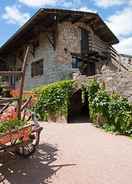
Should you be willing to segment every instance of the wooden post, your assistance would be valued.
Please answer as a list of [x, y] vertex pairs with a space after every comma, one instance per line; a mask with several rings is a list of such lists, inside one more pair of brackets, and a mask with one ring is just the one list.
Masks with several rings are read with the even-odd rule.
[[22, 75], [20, 83], [20, 89], [18, 103], [18, 115], [17, 113], [18, 119], [21, 119], [21, 111], [22, 101], [23, 91], [25, 78], [26, 68], [28, 56], [30, 48], [30, 46], [28, 46], [25, 53], [24, 60], [22, 68]]
[[0, 77], [2, 75], [3, 76], [7, 76], [18, 75], [22, 75], [22, 72], [20, 71], [0, 71]]

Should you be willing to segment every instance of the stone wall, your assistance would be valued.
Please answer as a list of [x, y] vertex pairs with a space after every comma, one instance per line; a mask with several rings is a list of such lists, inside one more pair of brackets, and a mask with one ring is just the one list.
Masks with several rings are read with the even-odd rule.
[[[71, 53], [81, 54], [81, 29], [79, 28], [83, 28], [89, 31], [90, 35], [89, 33], [90, 39], [89, 37], [91, 49], [97, 51], [101, 54], [103, 52], [108, 52], [109, 50], [110, 45], [102, 40], [96, 35], [94, 33], [91, 28], [87, 25], [83, 23], [79, 23], [73, 24], [70, 22], [65, 22], [58, 25], [58, 35], [56, 49], [56, 62], [61, 64], [65, 63], [66, 64], [70, 64], [72, 61], [72, 57]], [[97, 63], [96, 64], [96, 73], [101, 73], [101, 68], [102, 70], [103, 65], [107, 65], [113, 70], [115, 70], [116, 69], [112, 63], [108, 62], [108, 60]]]
[[[25, 84], [24, 88], [27, 89], [27, 90], [40, 85], [43, 84], [49, 83], [55, 81], [56, 73], [56, 68], [53, 64], [55, 58], [54, 51], [51, 45], [50, 45], [48, 40], [45, 34], [40, 34], [39, 39], [39, 46], [35, 51], [35, 53], [33, 57], [30, 53], [30, 55], [28, 59], [26, 71]], [[32, 63], [37, 61], [41, 59], [43, 59], [43, 75], [39, 75], [34, 77], [31, 76], [31, 65]]]
[[103, 75], [97, 75], [97, 79], [100, 81], [101, 81], [105, 82], [106, 88], [109, 92], [115, 91], [116, 92], [122, 96], [126, 97], [127, 99], [128, 97], [129, 102], [132, 102], [132, 73], [130, 72], [118, 72], [106, 71], [101, 74]]
[[[83, 28], [87, 29], [90, 33], [90, 39], [92, 44], [91, 47], [97, 51], [101, 52], [106, 51], [107, 51], [108, 47], [108, 44], [104, 42], [94, 34], [91, 28], [83, 23], [79, 23], [73, 24], [69, 22], [64, 22], [60, 24], [58, 24], [58, 25], [56, 37], [56, 48], [55, 50], [49, 41], [47, 35], [47, 33], [42, 33], [38, 36], [39, 42], [39, 46], [35, 51], [35, 55], [34, 57], [30, 55], [26, 71], [26, 75], [25, 84], [24, 88], [27, 90], [40, 85], [49, 83], [60, 80], [67, 79], [71, 78], [73, 73], [78, 71], [78, 69], [73, 69], [72, 66], [72, 57], [71, 53], [81, 54], [80, 42], [81, 44], [81, 31], [80, 27]], [[43, 63], [44, 67], [43, 70], [43, 75], [39, 76], [31, 77], [31, 64], [34, 62], [40, 60], [38, 59], [43, 59]], [[103, 62], [97, 64], [96, 67], [96, 73], [100, 73], [103, 65], [105, 64], [104, 60]], [[18, 59], [16, 63], [20, 63]]]
[[70, 22], [65, 22], [58, 25], [58, 34], [56, 50], [56, 59], [58, 63], [64, 63], [71, 62], [72, 58], [71, 53], [81, 54], [81, 29], [79, 28], [83, 28], [89, 31], [90, 35], [89, 33], [90, 39], [90, 43], [91, 49], [97, 51], [101, 53], [102, 52], [107, 52], [109, 48], [110, 45], [102, 40], [96, 35], [94, 33], [91, 28], [87, 25], [83, 23], [79, 23], [73, 24]]
[[[34, 87], [39, 86], [43, 84], [51, 83], [56, 81], [66, 79], [71, 78], [72, 68], [72, 66], [70, 62], [68, 63], [69, 62], [60, 63], [56, 62], [56, 52], [48, 40], [46, 33], [45, 34], [41, 33], [39, 39], [39, 46], [35, 52], [35, 56], [34, 57], [30, 55], [29, 60], [28, 58], [28, 63], [26, 71], [25, 84], [25, 86], [24, 86], [26, 90], [31, 89]], [[43, 59], [43, 67], [44, 65], [43, 71], [43, 75], [39, 76], [31, 77], [31, 64], [36, 61], [41, 60], [39, 59]]]
[[115, 92], [122, 96], [127, 98], [130, 103], [132, 103], [132, 72], [114, 72], [107, 69], [108, 70], [104, 70], [106, 71], [102, 72], [102, 74], [98, 74], [94, 76], [86, 77], [82, 75], [79, 76], [74, 79], [77, 81], [78, 81], [78, 89], [80, 89], [83, 83], [84, 85], [88, 80], [92, 79], [96, 79], [100, 82], [103, 82], [105, 84], [106, 90], [110, 93]]

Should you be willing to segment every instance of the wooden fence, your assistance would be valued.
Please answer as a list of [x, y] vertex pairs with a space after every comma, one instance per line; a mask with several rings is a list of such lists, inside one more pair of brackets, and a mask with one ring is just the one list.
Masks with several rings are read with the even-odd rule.
[[110, 47], [110, 55], [111, 59], [118, 68], [118, 69], [120, 72], [123, 68], [125, 71], [129, 71], [129, 70], [126, 66], [122, 64], [121, 60], [120, 55], [113, 47]]

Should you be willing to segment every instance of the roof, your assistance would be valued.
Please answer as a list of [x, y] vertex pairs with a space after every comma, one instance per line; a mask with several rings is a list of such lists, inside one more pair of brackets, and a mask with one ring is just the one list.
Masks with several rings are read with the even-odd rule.
[[130, 58], [132, 58], [132, 55], [122, 54], [120, 54], [120, 56]]
[[0, 49], [0, 53], [8, 53], [10, 49], [14, 48], [15, 46], [17, 49], [18, 45], [18, 44], [22, 43], [24, 40], [27, 41], [27, 39], [26, 35], [28, 34], [28, 40], [30, 37], [31, 33], [37, 26], [35, 25], [40, 25], [44, 27], [46, 29], [50, 27], [57, 22], [70, 21], [72, 21], [72, 23], [78, 22], [78, 21], [86, 23], [92, 26], [95, 32], [100, 38], [106, 42], [108, 42], [111, 44], [115, 44], [119, 42], [119, 41], [117, 38], [108, 27], [101, 18], [98, 14], [89, 12], [76, 11], [60, 9], [44, 9], [42, 8], [25, 23], [9, 40], [5, 43], [3, 45]]

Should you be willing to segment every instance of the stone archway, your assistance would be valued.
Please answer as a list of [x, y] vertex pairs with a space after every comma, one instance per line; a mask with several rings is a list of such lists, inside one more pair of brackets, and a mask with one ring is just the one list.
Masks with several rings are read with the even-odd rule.
[[81, 89], [77, 91], [72, 95], [72, 98], [71, 96], [70, 101], [68, 113], [68, 122], [71, 123], [88, 122], [89, 118], [89, 113], [88, 102], [87, 95], [84, 96], [84, 100], [82, 100], [82, 91]]

